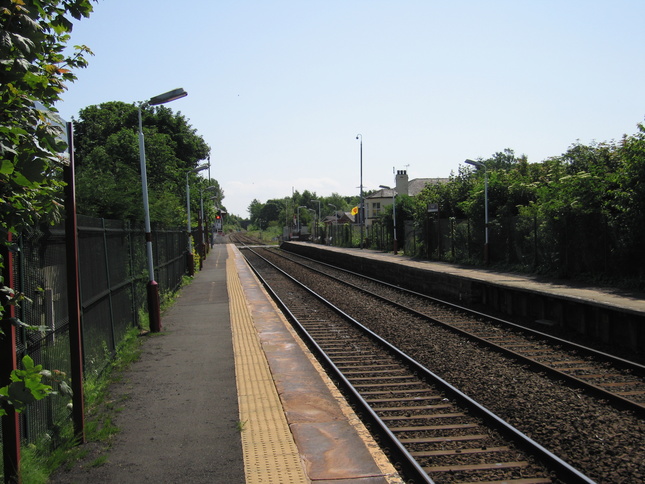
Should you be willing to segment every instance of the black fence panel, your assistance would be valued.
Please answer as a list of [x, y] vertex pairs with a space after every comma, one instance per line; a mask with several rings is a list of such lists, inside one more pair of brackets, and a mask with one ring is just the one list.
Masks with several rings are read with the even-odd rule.
[[[132, 227], [128, 222], [115, 221], [78, 216], [79, 272], [81, 300], [84, 371], [86, 376], [101, 373], [111, 360], [119, 344], [128, 330], [139, 325], [139, 313], [146, 310], [146, 286], [148, 279], [144, 232], [143, 226]], [[70, 359], [69, 320], [67, 301], [67, 270], [65, 233], [62, 225], [52, 228], [43, 228], [23, 234], [19, 240], [20, 249], [16, 254], [14, 267], [15, 289], [26, 296], [15, 315], [26, 324], [43, 327], [43, 331], [19, 330], [17, 345], [19, 362], [26, 355], [53, 373], [55, 378], [68, 380], [71, 373]], [[161, 294], [173, 292], [179, 287], [187, 270], [187, 243], [185, 229], [172, 230], [153, 228], [153, 246], [155, 275]], [[21, 417], [21, 435], [25, 442], [33, 442], [45, 438], [55, 447], [58, 442], [58, 426], [70, 416], [69, 399], [54, 395], [30, 405]]]
[[[69, 354], [67, 288], [65, 244], [64, 230], [58, 228], [49, 228], [45, 230], [34, 230], [24, 234], [19, 239], [20, 250], [14, 256], [15, 282], [19, 291], [24, 294], [25, 298], [16, 309], [16, 316], [23, 322], [32, 326], [46, 327], [48, 331], [28, 331], [22, 328], [17, 335], [18, 362], [27, 354], [33, 359], [35, 364], [51, 370], [58, 375], [69, 375], [71, 370]], [[56, 428], [55, 423], [68, 414], [67, 401], [61, 398], [53, 397], [34, 403], [21, 416], [21, 437], [28, 442], [33, 441]]]
[[[640, 249], [641, 242], [633, 235], [622, 233], [620, 224], [611, 224], [606, 214], [593, 212], [573, 215], [564, 214], [555, 218], [539, 214], [491, 218], [487, 227], [482, 220], [441, 218], [434, 214], [428, 214], [423, 221], [397, 220], [397, 234], [398, 250], [403, 251], [406, 255], [434, 260], [480, 265], [486, 263], [515, 270], [553, 274], [561, 277], [630, 278], [637, 283], [645, 278], [645, 252]], [[375, 221], [365, 231], [366, 247], [383, 251], [393, 251], [393, 225]], [[331, 225], [326, 227], [326, 243], [341, 247], [359, 247], [360, 227], [356, 225]], [[484, 247], [488, 231], [488, 247]]]

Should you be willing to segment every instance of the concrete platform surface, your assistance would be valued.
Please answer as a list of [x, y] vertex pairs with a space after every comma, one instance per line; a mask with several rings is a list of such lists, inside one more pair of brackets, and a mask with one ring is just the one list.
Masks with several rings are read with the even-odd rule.
[[113, 423], [121, 430], [107, 446], [95, 443], [84, 444], [87, 456], [70, 469], [61, 469], [49, 482], [58, 484], [145, 483], [249, 483], [276, 484], [299, 483], [396, 484], [402, 482], [394, 469], [267, 295], [235, 246], [222, 244], [214, 246], [194, 280], [182, 290], [173, 307], [162, 315], [162, 333], [146, 335], [141, 356], [110, 390], [110, 398], [118, 409]]

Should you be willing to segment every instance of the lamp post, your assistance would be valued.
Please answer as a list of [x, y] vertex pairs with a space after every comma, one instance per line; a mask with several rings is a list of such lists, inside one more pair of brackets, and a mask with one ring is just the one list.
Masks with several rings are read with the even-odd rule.
[[151, 332], [159, 332], [161, 329], [161, 320], [158, 284], [154, 279], [154, 266], [152, 246], [152, 237], [151, 230], [147, 184], [147, 179], [144, 137], [142, 125], [142, 107], [164, 104], [186, 96], [187, 92], [180, 88], [156, 96], [151, 98], [147, 101], [139, 103], [138, 110], [140, 163], [142, 184], [142, 189], [145, 223], [145, 233], [149, 279], [147, 287], [147, 297], [150, 328]]
[[188, 253], [187, 254], [187, 261], [188, 275], [192, 277], [195, 273], [193, 254], [191, 217], [190, 191], [189, 176], [192, 173], [197, 173], [208, 168], [210, 166], [207, 164], [195, 168], [186, 172], [186, 192], [187, 214], [187, 233], [188, 237], [187, 246]]
[[316, 230], [316, 232], [315, 236], [318, 237], [318, 225], [320, 224], [321, 220], [321, 204], [320, 200], [311, 200], [311, 202], [317, 202], [318, 204], [318, 222], [315, 226]]
[[[396, 256], [398, 249], [398, 245], [396, 227], [396, 208], [395, 201], [396, 191], [392, 188], [393, 210], [393, 252]], [[380, 185], [380, 188], [387, 189], [392, 189], [388, 186]]]
[[465, 163], [475, 166], [477, 170], [483, 169], [484, 173], [485, 187], [485, 234], [484, 257], [484, 263], [488, 265], [489, 259], [489, 221], [488, 198], [488, 183], [487, 170], [485, 165], [483, 162], [466, 159]]
[[355, 139], [360, 139], [360, 205], [359, 209], [360, 227], [361, 236], [360, 241], [360, 248], [363, 249], [364, 225], [364, 210], [363, 187], [363, 179], [362, 146], [362, 134], [358, 133]]
[[[203, 197], [203, 191], [215, 191], [218, 189], [213, 185], [207, 187], [203, 190], [200, 189], [200, 206], [202, 222], [202, 243], [204, 250], [204, 259], [206, 258], [206, 254], [208, 246], [212, 244], [206, 244], [206, 240], [211, 241], [212, 239], [212, 234], [209, 235], [209, 226], [208, 222], [204, 208]], [[210, 174], [210, 161], [208, 164], [209, 172]], [[210, 181], [210, 175], [209, 177], [209, 183]]]

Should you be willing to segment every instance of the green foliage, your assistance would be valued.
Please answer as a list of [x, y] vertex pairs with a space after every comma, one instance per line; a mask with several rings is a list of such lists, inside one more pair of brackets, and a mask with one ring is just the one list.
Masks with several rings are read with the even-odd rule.
[[[77, 171], [77, 203], [79, 214], [114, 219], [142, 220], [140, 157], [138, 135], [138, 106], [115, 101], [87, 107], [80, 111], [78, 120], [75, 124], [75, 140]], [[147, 173], [151, 220], [169, 226], [183, 226], [187, 217], [185, 211], [186, 175], [191, 186], [191, 208], [196, 213], [199, 208], [199, 195], [205, 200], [204, 207], [213, 207], [210, 197], [214, 196], [219, 206], [224, 196], [223, 192], [215, 180], [208, 182], [191, 171], [208, 156], [210, 149], [203, 139], [188, 123], [186, 118], [164, 106], [142, 108], [142, 122], [145, 141]], [[205, 191], [207, 186], [215, 186], [214, 191]]]
[[[111, 398], [109, 391], [112, 384], [122, 378], [123, 372], [140, 356], [142, 340], [138, 328], [132, 328], [126, 334], [123, 340], [118, 346], [116, 355], [109, 366], [98, 375], [86, 375], [84, 386], [86, 419], [85, 431], [87, 442], [98, 442], [106, 452], [109, 447], [111, 440], [120, 430], [114, 423], [114, 417], [119, 411], [118, 403]], [[74, 436], [72, 421], [65, 421], [59, 429], [60, 444], [53, 449], [47, 439], [22, 447], [21, 470], [22, 481], [26, 483], [49, 483], [49, 476], [59, 467], [72, 464], [78, 460], [85, 459], [96, 464], [101, 462], [101, 457], [94, 458], [85, 446], [78, 446]]]
[[[359, 197], [344, 197], [336, 193], [326, 197], [317, 196], [315, 192], [305, 190], [302, 194], [296, 190], [292, 196], [281, 199], [271, 199], [263, 203], [255, 198], [248, 207], [250, 218], [250, 224], [262, 230], [266, 229], [272, 225], [276, 224], [280, 227], [291, 224], [293, 220], [298, 218], [299, 213], [301, 225], [311, 225], [318, 217], [320, 208], [320, 217], [323, 219], [337, 211], [347, 212], [359, 204]], [[298, 214], [298, 207], [305, 207], [300, 209]]]
[[[460, 166], [456, 174], [452, 174], [446, 183], [426, 186], [418, 196], [411, 198], [398, 196], [396, 200], [397, 238], [403, 243], [405, 221], [412, 221], [418, 228], [427, 227], [430, 222], [450, 228], [452, 234], [444, 233], [445, 242], [453, 245], [449, 255], [451, 261], [475, 262], [483, 251], [486, 181], [488, 188], [488, 209], [491, 244], [501, 262], [521, 259], [523, 251], [533, 253], [534, 261], [521, 260], [521, 264], [534, 270], [565, 276], [595, 271], [599, 274], [645, 281], [645, 253], [641, 248], [645, 233], [645, 125], [638, 124], [637, 134], [624, 136], [620, 142], [593, 142], [587, 145], [576, 142], [564, 153], [536, 163], [530, 163], [525, 156], [517, 156], [509, 148], [480, 160], [486, 169], [475, 170], [472, 166]], [[249, 207], [252, 225], [261, 229], [290, 222], [296, 216], [299, 205], [318, 210], [317, 200], [321, 201], [322, 218], [336, 211], [347, 211], [358, 204], [358, 197], [343, 197], [337, 194], [325, 198], [306, 191], [281, 199], [274, 199], [263, 203], [255, 199]], [[386, 206], [381, 214], [381, 223], [392, 229], [392, 209]], [[429, 203], [439, 204], [439, 214], [429, 219], [427, 209]], [[301, 223], [308, 224], [313, 219], [309, 210], [300, 209]]]
[[43, 376], [50, 376], [51, 374], [43, 369], [41, 365], [35, 365], [33, 360], [28, 356], [24, 356], [22, 360], [23, 369], [17, 369], [12, 371], [10, 376], [11, 382], [9, 385], [0, 388], [0, 416], [6, 414], [6, 407], [11, 406], [16, 412], [21, 412], [28, 405], [49, 395], [52, 391], [52, 387], [42, 382]]
[[18, 232], [44, 218], [56, 219], [59, 213], [61, 181], [58, 175], [62, 167], [63, 160], [60, 155], [67, 148], [61, 137], [62, 129], [53, 115], [55, 102], [59, 100], [67, 82], [71, 82], [76, 78], [71, 69], [85, 67], [84, 54], [92, 54], [86, 46], [77, 46], [75, 55], [69, 56], [64, 52], [72, 27], [70, 16], [76, 19], [89, 16], [92, 9], [90, 0], [60, 1], [4, 1], [0, 13], [0, 179], [0, 228], [2, 232]]
[[[8, 233], [19, 233], [42, 221], [53, 223], [59, 219], [63, 184], [60, 175], [65, 161], [62, 155], [66, 148], [61, 124], [56, 117], [54, 105], [66, 88], [66, 83], [76, 80], [73, 69], [85, 67], [87, 63], [84, 56], [93, 54], [86, 46], [75, 46], [74, 54], [68, 55], [65, 50], [72, 30], [72, 18], [78, 20], [89, 15], [93, 9], [90, 0], [0, 0], [0, 237], [6, 242]], [[29, 402], [43, 398], [51, 392], [51, 387], [42, 383], [42, 368], [34, 365], [30, 358], [24, 357], [22, 370], [14, 370], [11, 375], [12, 383], [0, 390], [3, 407], [9, 404], [19, 411]], [[5, 296], [2, 303], [16, 304], [17, 295], [3, 285], [4, 281], [0, 280], [0, 288]], [[5, 263], [0, 255], [0, 268]]]

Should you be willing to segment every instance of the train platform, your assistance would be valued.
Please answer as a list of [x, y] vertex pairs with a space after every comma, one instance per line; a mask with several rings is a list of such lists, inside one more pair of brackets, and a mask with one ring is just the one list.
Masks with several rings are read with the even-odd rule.
[[482, 267], [471, 267], [443, 262], [412, 258], [404, 255], [359, 248], [341, 248], [310, 243], [289, 241], [282, 244], [283, 249], [364, 274], [400, 286], [487, 312], [536, 324], [544, 328], [554, 326], [582, 335], [587, 341], [605, 345], [618, 345], [632, 352], [636, 358], [642, 358], [645, 345], [645, 293], [625, 290], [619, 288], [587, 285], [568, 280], [558, 280], [537, 275], [503, 272]]
[[532, 275], [497, 271], [488, 269], [484, 267], [467, 267], [444, 262], [413, 258], [405, 255], [355, 248], [343, 248], [300, 242], [288, 242], [287, 245], [292, 245], [312, 248], [337, 254], [351, 254], [352, 257], [368, 259], [381, 262], [393, 263], [403, 266], [420, 269], [432, 273], [447, 275], [459, 278], [485, 282], [496, 285], [522, 289], [531, 292], [548, 294], [594, 304], [598, 304], [622, 309], [645, 315], [645, 293], [623, 290], [619, 288], [592, 286], [566, 281]]
[[162, 332], [148, 335], [142, 345], [142, 355], [110, 390], [112, 403], [119, 408], [113, 423], [121, 430], [112, 439], [107, 449], [94, 443], [87, 444], [87, 457], [71, 468], [62, 469], [50, 479], [50, 483], [208, 483], [287, 484], [293, 483], [340, 484], [394, 484], [402, 482], [395, 470], [281, 314], [245, 262], [239, 250], [233, 244], [216, 244], [193, 281], [182, 290], [173, 307], [162, 315]]

